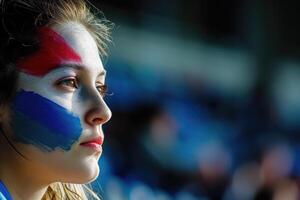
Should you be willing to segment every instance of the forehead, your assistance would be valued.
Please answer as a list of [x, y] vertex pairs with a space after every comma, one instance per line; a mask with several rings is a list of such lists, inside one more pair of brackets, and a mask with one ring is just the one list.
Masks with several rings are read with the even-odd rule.
[[94, 67], [103, 69], [102, 63], [100, 58], [98, 48], [94, 38], [92, 36], [86, 28], [82, 25], [76, 22], [68, 22], [63, 24], [57, 25], [52, 27], [52, 29], [60, 35], [71, 48], [75, 50], [76, 53], [80, 56], [81, 60], [82, 63], [86, 66]]
[[38, 30], [39, 48], [36, 52], [31, 55], [21, 59], [17, 62], [17, 66], [24, 72], [36, 76], [42, 76], [46, 74], [57, 67], [62, 65], [71, 63], [80, 65], [84, 67], [89, 71], [93, 73], [97, 73], [104, 70], [101, 61], [98, 50], [97, 45], [94, 39], [84, 26], [78, 23], [74, 22], [69, 22], [67, 23], [61, 24], [50, 27], [43, 27]]

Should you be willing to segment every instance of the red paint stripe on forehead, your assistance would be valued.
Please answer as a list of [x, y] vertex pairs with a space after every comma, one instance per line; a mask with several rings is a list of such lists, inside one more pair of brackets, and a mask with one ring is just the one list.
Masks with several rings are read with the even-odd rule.
[[17, 61], [16, 66], [23, 72], [31, 75], [38, 76], [42, 76], [46, 74], [53, 69], [64, 62], [81, 62], [81, 58], [66, 42], [63, 37], [50, 28], [46, 27], [43, 27], [38, 30], [39, 50], [31, 55], [20, 59]]

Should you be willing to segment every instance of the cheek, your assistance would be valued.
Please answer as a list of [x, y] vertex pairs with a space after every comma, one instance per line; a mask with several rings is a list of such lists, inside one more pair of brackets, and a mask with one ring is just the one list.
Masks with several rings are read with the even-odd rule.
[[16, 96], [12, 104], [12, 118], [11, 125], [17, 141], [26, 144], [30, 144], [47, 151], [52, 151], [58, 148], [65, 150], [70, 150], [72, 145], [78, 140], [81, 134], [82, 130], [79, 117], [75, 116], [63, 107], [35, 93], [21, 90]]

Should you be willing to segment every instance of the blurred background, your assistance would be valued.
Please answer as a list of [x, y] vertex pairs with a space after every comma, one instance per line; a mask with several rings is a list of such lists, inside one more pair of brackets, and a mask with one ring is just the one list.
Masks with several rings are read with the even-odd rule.
[[110, 55], [104, 62], [108, 72], [107, 83], [113, 95], [105, 98], [113, 113], [111, 121], [105, 125], [105, 142], [103, 155], [100, 160], [100, 177], [92, 184], [105, 200], [282, 200], [299, 200], [300, 154], [300, 24], [300, 7], [296, 0], [275, 1], [205, 0], [95, 0], [91, 2], [102, 11], [108, 19], [115, 23], [113, 38], [114, 44], [110, 49]]

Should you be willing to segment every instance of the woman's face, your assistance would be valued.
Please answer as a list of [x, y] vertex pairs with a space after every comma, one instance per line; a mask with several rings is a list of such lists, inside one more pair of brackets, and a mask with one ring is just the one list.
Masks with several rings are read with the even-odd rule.
[[99, 172], [98, 161], [102, 151], [101, 147], [104, 137], [101, 126], [111, 118], [111, 112], [103, 100], [105, 92], [105, 73], [95, 41], [85, 27], [75, 22], [69, 22], [61, 25], [56, 25], [49, 28], [44, 27], [39, 29], [39, 36], [40, 46], [36, 52], [19, 60], [16, 64], [20, 71], [17, 93], [11, 104], [11, 128], [15, 147], [27, 158], [26, 163], [43, 173], [45, 180], [79, 183], [88, 182], [96, 178]]

